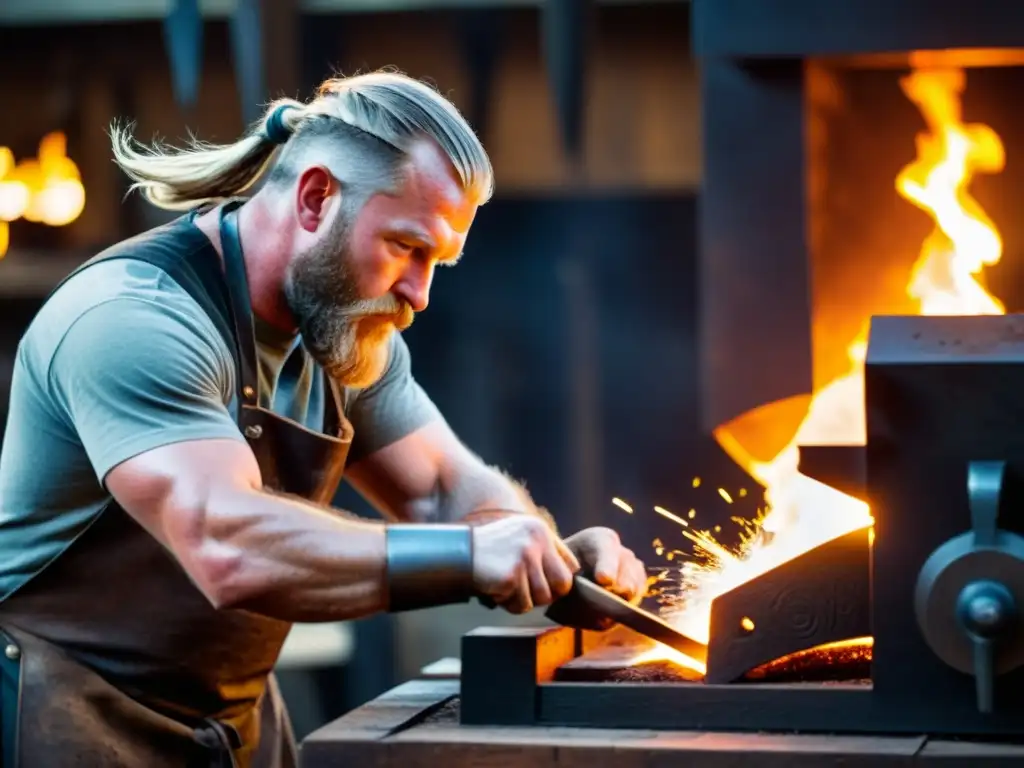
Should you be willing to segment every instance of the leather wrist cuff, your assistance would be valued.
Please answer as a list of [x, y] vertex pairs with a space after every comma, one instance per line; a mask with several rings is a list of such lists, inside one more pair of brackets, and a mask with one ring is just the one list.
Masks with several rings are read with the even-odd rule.
[[469, 601], [473, 595], [473, 563], [472, 528], [468, 525], [410, 525], [388, 525], [386, 531], [386, 573], [390, 613]]

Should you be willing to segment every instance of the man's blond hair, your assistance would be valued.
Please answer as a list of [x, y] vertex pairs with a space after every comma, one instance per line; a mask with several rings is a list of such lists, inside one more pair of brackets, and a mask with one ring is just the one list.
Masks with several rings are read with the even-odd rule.
[[[325, 80], [309, 104], [285, 98], [275, 101], [240, 140], [219, 146], [193, 139], [187, 148], [173, 148], [158, 144], [147, 147], [137, 143], [127, 128], [114, 125], [110, 131], [115, 160], [149, 201], [160, 208], [185, 211], [204, 203], [242, 195], [266, 176], [269, 183], [293, 178], [301, 162], [313, 159], [327, 166], [342, 184], [354, 188], [395, 183], [409, 147], [416, 140], [426, 138], [434, 141], [448, 158], [463, 187], [482, 204], [493, 194], [493, 172], [490, 160], [477, 136], [455, 106], [429, 85], [394, 71], [383, 70], [350, 77], [338, 77]], [[289, 135], [283, 145], [268, 133], [268, 123], [282, 106], [287, 108], [277, 117]], [[379, 190], [363, 188], [363, 195]]]

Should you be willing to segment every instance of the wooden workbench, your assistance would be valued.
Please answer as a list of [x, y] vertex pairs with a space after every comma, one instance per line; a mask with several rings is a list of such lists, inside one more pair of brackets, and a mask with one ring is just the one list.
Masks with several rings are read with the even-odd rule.
[[457, 679], [427, 679], [408, 682], [310, 735], [302, 744], [300, 764], [302, 768], [594, 768], [818, 768], [884, 768], [909, 765], [937, 768], [1007, 768], [1024, 766], [1024, 746], [933, 740], [922, 737], [839, 736], [589, 729], [556, 727], [463, 726], [459, 724]]

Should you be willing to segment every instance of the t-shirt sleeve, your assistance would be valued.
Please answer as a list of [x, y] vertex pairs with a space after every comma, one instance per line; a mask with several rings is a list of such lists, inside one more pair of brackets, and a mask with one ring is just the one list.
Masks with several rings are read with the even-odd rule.
[[231, 358], [225, 345], [197, 305], [194, 314], [182, 310], [181, 303], [164, 306], [151, 301], [123, 297], [106, 301], [86, 310], [69, 327], [54, 352], [49, 369], [49, 383], [55, 399], [84, 448], [101, 483], [111, 469], [130, 458], [156, 448], [183, 441], [220, 438], [244, 440], [226, 406], [226, 394], [231, 392]]
[[441, 416], [440, 412], [427, 394], [413, 377], [409, 349], [400, 334], [394, 333], [392, 337], [389, 363], [385, 372], [377, 382], [358, 393], [347, 414], [354, 429], [354, 436], [348, 459], [350, 465], [397, 441]]

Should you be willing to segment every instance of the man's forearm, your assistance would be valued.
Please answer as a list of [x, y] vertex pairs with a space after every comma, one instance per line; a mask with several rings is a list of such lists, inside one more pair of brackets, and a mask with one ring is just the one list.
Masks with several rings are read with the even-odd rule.
[[452, 489], [440, 495], [440, 519], [453, 522], [465, 521], [470, 522], [487, 520], [499, 515], [514, 512], [538, 515], [554, 530], [558, 531], [554, 520], [546, 510], [535, 503], [525, 486], [498, 469], [482, 465], [474, 470], [463, 473], [458, 482], [452, 482]]
[[217, 607], [245, 609], [287, 621], [310, 622], [356, 619], [388, 608], [386, 526], [319, 507], [295, 498], [258, 491], [230, 490], [211, 498], [205, 515], [201, 558], [216, 570], [211, 576]]

